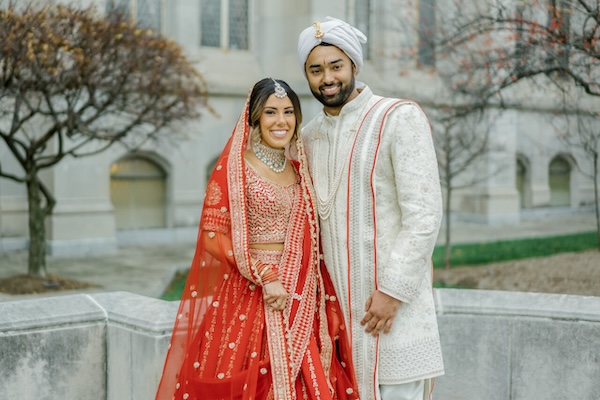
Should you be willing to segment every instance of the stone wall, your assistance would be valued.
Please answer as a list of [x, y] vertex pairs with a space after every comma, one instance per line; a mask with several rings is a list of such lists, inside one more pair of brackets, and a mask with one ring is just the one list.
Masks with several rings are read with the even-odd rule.
[[518, 400], [597, 399], [600, 392], [600, 314], [600, 297], [593, 297], [515, 292], [446, 289], [436, 291], [436, 303], [446, 371], [446, 375], [436, 380], [436, 398], [446, 400]]
[[[102, 400], [153, 399], [177, 307], [177, 302], [168, 302], [123, 292], [114, 292], [94, 295], [80, 294], [12, 301], [0, 303], [0, 399], [41, 400], [68, 400], [73, 399]], [[435, 292], [446, 370], [446, 374], [436, 380], [435, 398], [444, 400], [594, 399], [600, 391], [600, 315], [600, 298], [561, 295], [490, 291], [440, 289]]]

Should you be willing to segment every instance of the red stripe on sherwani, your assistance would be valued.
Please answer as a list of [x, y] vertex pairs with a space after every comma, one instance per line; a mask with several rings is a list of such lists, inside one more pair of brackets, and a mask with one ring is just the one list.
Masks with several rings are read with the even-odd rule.
[[[351, 295], [352, 291], [351, 267], [351, 255], [349, 238], [350, 232], [350, 220], [352, 216], [350, 212], [351, 174], [352, 160], [353, 162], [355, 148], [365, 121], [367, 116], [385, 100], [390, 100], [383, 97], [375, 103], [367, 112], [357, 131], [351, 151], [350, 161], [348, 165], [347, 205], [346, 210], [346, 233], [348, 265], [347, 277], [348, 285], [349, 322], [351, 328], [353, 319]], [[373, 278], [376, 291], [378, 288], [377, 278], [376, 253], [377, 248], [376, 243], [376, 215], [375, 211], [376, 203], [373, 177], [375, 170], [377, 156], [379, 149], [385, 121], [389, 112], [398, 104], [404, 101], [398, 100], [386, 105], [377, 134], [377, 143], [373, 163], [369, 175], [369, 182], [371, 190], [373, 222], [373, 233], [374, 253]], [[372, 397], [374, 399], [380, 398], [378, 394], [379, 390], [377, 385], [379, 353], [379, 336], [375, 340], [375, 367], [372, 373], [373, 390]]]

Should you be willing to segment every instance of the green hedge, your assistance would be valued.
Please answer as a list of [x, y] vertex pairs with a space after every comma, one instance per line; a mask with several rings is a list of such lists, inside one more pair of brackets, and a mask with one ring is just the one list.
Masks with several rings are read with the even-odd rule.
[[[568, 252], [577, 252], [597, 248], [597, 232], [589, 232], [569, 235], [489, 242], [452, 245], [451, 267], [470, 265], [477, 265], [528, 258], [548, 256], [554, 254]], [[166, 300], [179, 300], [186, 279], [187, 271], [177, 273], [161, 299]], [[438, 246], [434, 249], [433, 260], [435, 268], [444, 268], [444, 252], [445, 246]]]
[[[477, 265], [536, 257], [542, 257], [565, 252], [578, 252], [592, 249], [597, 247], [597, 232], [588, 232], [569, 235], [489, 242], [485, 242], [470, 244], [458, 244], [452, 246], [451, 263], [453, 267], [469, 265]], [[444, 254], [445, 246], [438, 246], [434, 249], [433, 260], [435, 268], [444, 268]]]
[[160, 298], [163, 300], [173, 301], [174, 300], [180, 300], [183, 290], [187, 276], [188, 270], [182, 270], [176, 272], [168, 287]]

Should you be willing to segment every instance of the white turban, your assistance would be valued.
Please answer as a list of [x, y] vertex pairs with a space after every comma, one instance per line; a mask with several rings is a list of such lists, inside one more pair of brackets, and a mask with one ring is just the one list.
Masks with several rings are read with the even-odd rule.
[[336, 46], [346, 54], [355, 65], [357, 74], [362, 69], [363, 63], [363, 57], [361, 43], [367, 43], [367, 38], [363, 33], [345, 22], [335, 18], [327, 17], [323, 23], [316, 22], [311, 26], [307, 28], [299, 35], [298, 48], [299, 61], [304, 72], [306, 75], [305, 64], [307, 59], [313, 48], [322, 43], [327, 43]]

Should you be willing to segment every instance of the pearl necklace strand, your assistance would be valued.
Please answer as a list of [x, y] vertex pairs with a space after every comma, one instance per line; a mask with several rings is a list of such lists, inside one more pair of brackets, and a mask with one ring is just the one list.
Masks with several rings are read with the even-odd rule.
[[[333, 209], [334, 202], [336, 193], [340, 186], [345, 169], [346, 170], [352, 151], [352, 149], [356, 135], [356, 124], [363, 113], [358, 113], [358, 116], [352, 127], [351, 132], [344, 145], [339, 153], [342, 156], [337, 159], [344, 162], [338, 162], [339, 168], [334, 168], [334, 174], [328, 174], [329, 191], [328, 195], [323, 197], [319, 194], [320, 190], [316, 188], [317, 206], [318, 214], [323, 220], [327, 220], [330, 216]], [[321, 181], [319, 172], [320, 168], [315, 168], [314, 177], [315, 187], [322, 188], [318, 185]], [[321, 139], [319, 138], [316, 142], [315, 154], [320, 155], [320, 148], [319, 144]], [[318, 132], [320, 133], [322, 127], [323, 121], [322, 119]], [[333, 176], [333, 180], [329, 177]]]
[[285, 156], [285, 150], [272, 148], [264, 145], [260, 142], [252, 142], [252, 148], [257, 158], [268, 166], [272, 170], [277, 173], [280, 173], [284, 171], [287, 163], [287, 160]]

